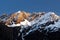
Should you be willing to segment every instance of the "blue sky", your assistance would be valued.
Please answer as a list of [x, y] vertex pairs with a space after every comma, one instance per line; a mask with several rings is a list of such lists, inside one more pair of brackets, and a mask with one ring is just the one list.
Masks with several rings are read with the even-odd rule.
[[40, 12], [38, 11], [42, 12], [45, 11], [43, 12], [47, 12], [52, 11], [58, 14], [59, 16], [60, 14], [60, 0], [0, 0], [0, 15], [3, 13], [7, 13], [8, 14], [16, 12], [20, 10], [22, 10], [28, 12]]

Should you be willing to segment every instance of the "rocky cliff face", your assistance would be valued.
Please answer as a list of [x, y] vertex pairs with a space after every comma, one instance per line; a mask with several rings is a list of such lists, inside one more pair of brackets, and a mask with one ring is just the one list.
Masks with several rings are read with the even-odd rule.
[[[8, 18], [5, 17], [2, 19], [2, 18], [0, 18], [2, 21], [1, 22], [3, 22], [9, 29], [10, 27], [15, 28], [18, 30], [14, 31], [14, 34], [17, 36], [14, 36], [15, 39], [14, 40], [59, 40], [60, 39], [60, 16], [56, 15], [54, 12], [48, 12], [48, 13], [45, 13], [45, 12], [38, 12], [38, 13], [28, 13], [23, 11], [19, 11], [9, 16], [8, 16]], [[15, 27], [18, 27], [18, 28]], [[4, 20], [3, 19], [4, 19]], [[2, 27], [3, 27], [3, 26]], [[17, 32], [16, 32], [17, 31]]]

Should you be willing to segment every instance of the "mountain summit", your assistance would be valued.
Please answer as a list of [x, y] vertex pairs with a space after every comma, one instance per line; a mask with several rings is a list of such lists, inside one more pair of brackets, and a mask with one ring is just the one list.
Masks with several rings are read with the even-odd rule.
[[[5, 17], [2, 16], [0, 18], [1, 21], [0, 22], [3, 22], [7, 27], [20, 27], [21, 29], [20, 29], [20, 32], [22, 32], [20, 33], [22, 37], [21, 36], [22, 40], [26, 39], [24, 37], [26, 37], [27, 35], [30, 35], [31, 33], [34, 33], [35, 31], [38, 31], [43, 33], [44, 32], [46, 36], [46, 34], [48, 35], [47, 33], [52, 33], [52, 32], [56, 32], [59, 31], [60, 28], [60, 16], [57, 15], [54, 12], [48, 12], [48, 13], [45, 13], [45, 12], [38, 12], [37, 13], [35, 12], [35, 13], [29, 13], [29, 12], [19, 11], [12, 14], [10, 16], [7, 16], [5, 15]], [[17, 35], [20, 36], [20, 35]], [[2, 17], [4, 17], [2, 18]], [[40, 40], [39, 38], [38, 38]], [[22, 34], [21, 33], [22, 33]], [[27, 38], [28, 39], [28, 38]], [[45, 38], [44, 38], [45, 39]], [[46, 38], [47, 39], [47, 38]]]

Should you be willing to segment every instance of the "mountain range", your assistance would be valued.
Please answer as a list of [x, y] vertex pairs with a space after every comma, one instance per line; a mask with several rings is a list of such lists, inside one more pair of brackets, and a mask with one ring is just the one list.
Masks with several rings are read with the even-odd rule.
[[[1, 29], [1, 27], [3, 27], [3, 25], [2, 24], [4, 24], [7, 28], [16, 28], [17, 29], [17, 31], [19, 31], [19, 32], [17, 32], [17, 35], [16, 32], [14, 31], [14, 34], [16, 34], [17, 36], [14, 36], [12, 35], [14, 39], [14, 40], [59, 40], [60, 37], [60, 16], [56, 15], [56, 13], [53, 12], [48, 12], [46, 13], [46, 12], [33, 12], [33, 13], [25, 12], [25, 11], [19, 11], [12, 14], [11, 15], [4, 14], [2, 16], [0, 16], [0, 26], [1, 26], [0, 29]], [[3, 28], [2, 30], [4, 30]], [[9, 30], [9, 29], [8, 30]], [[19, 30], [18, 30], [19, 29]]]

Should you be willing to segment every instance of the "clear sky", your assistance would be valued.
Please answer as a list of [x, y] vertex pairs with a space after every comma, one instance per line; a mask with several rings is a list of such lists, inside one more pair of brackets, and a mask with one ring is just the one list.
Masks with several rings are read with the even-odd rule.
[[0, 0], [0, 15], [3, 13], [7, 13], [8, 14], [16, 12], [20, 10], [22, 10], [28, 12], [40, 12], [38, 11], [42, 12], [45, 11], [43, 12], [47, 12], [52, 11], [58, 14], [59, 16], [60, 14], [60, 0]]

